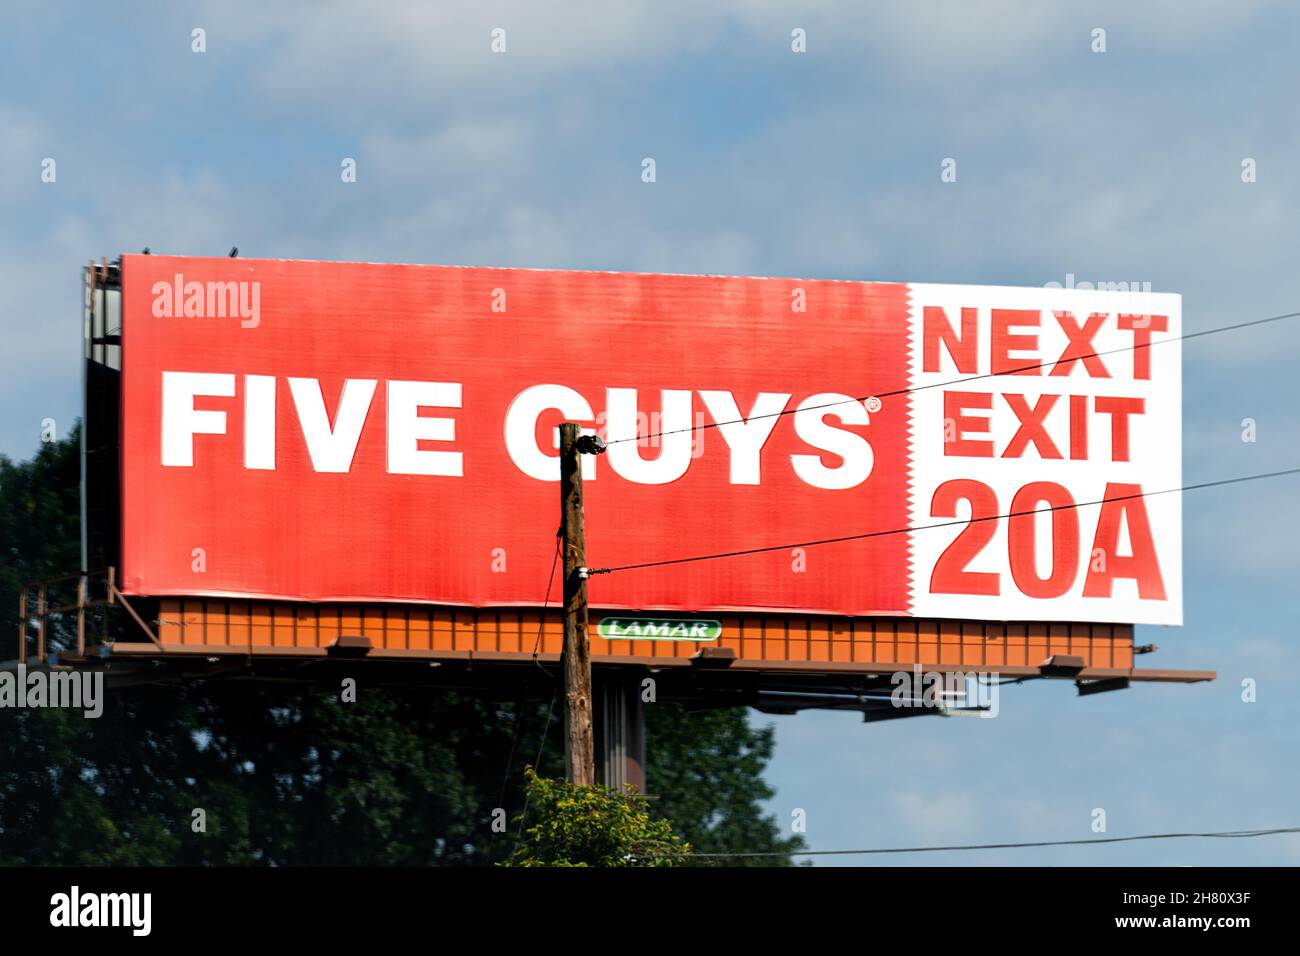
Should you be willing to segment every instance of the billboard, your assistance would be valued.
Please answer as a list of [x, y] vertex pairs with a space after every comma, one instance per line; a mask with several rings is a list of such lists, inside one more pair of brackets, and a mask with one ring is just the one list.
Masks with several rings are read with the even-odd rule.
[[[745, 611], [1003, 620], [1181, 623], [1181, 501], [1180, 470], [1180, 297], [1157, 293], [264, 260], [123, 256], [122, 588], [125, 593], [503, 607], [541, 604], [554, 558], [559, 515], [556, 425], [576, 420], [610, 442], [604, 456], [584, 457], [589, 565], [622, 569], [590, 579], [593, 607], [674, 612]], [[759, 549], [756, 553], [681, 563], [679, 559]]]

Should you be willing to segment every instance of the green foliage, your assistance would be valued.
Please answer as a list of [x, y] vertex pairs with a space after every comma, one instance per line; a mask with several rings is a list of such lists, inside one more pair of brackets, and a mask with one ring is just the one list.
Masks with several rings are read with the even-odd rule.
[[[664, 701], [646, 707], [647, 765], [647, 790], [656, 798], [651, 802], [656, 814], [671, 820], [698, 853], [758, 852], [784, 854], [807, 848], [802, 836], [782, 837], [775, 819], [763, 813], [762, 804], [775, 795], [761, 776], [774, 751], [773, 728], [754, 728], [745, 709], [721, 709], [691, 715], [680, 704]], [[788, 855], [727, 860], [727, 865], [752, 866], [791, 865]]]
[[[526, 788], [533, 825], [524, 830], [523, 841], [505, 865], [515, 866], [606, 867], [657, 866], [681, 865], [689, 855], [691, 847], [674, 834], [667, 820], [651, 818], [646, 799], [630, 787], [623, 794], [601, 786], [575, 786], [564, 781], [540, 778], [531, 767], [525, 769]], [[524, 823], [522, 814], [517, 822]]]
[[[224, 678], [107, 689], [102, 717], [88, 720], [78, 711], [0, 709], [0, 865], [487, 865], [511, 858], [520, 833], [496, 831], [501, 810], [518, 818], [524, 806], [523, 765], [541, 758], [538, 771], [544, 778], [563, 775], [557, 715], [549, 708], [554, 686], [540, 670], [529, 699], [502, 704], [471, 693], [369, 686], [361, 668], [357, 703], [340, 703], [337, 685], [267, 684]], [[743, 709], [692, 716], [662, 701], [647, 707], [648, 782], [655, 799], [649, 806], [618, 796], [589, 823], [595, 829], [584, 835], [575, 819], [563, 840], [582, 851], [565, 859], [590, 862], [633, 849], [641, 862], [679, 861], [685, 850], [664, 819], [702, 852], [787, 851], [799, 841], [780, 839], [775, 822], [760, 812], [771, 793], [760, 778], [772, 751], [771, 732], [749, 728]], [[14, 658], [19, 583], [74, 572], [79, 564], [79, 439], [76, 431], [65, 440], [43, 446], [32, 460], [14, 464], [0, 455], [0, 659]], [[193, 831], [194, 809], [205, 810], [206, 832]], [[544, 794], [529, 806], [532, 815], [553, 802]], [[542, 855], [529, 830], [532, 860]]]
[[[501, 805], [502, 774], [510, 755], [516, 714], [467, 695], [419, 689], [369, 688], [363, 680], [357, 703], [341, 704], [335, 694], [293, 686], [227, 681], [200, 681], [108, 691], [103, 716], [94, 721], [68, 710], [0, 710], [0, 864], [90, 865], [485, 865], [504, 858], [514, 846], [514, 835], [492, 831], [493, 810], [499, 805], [518, 811], [523, 802], [519, 787], [508, 788]], [[521, 747], [537, 748], [545, 717], [537, 705], [525, 705]], [[205, 810], [206, 832], [192, 832], [193, 810]]]
[[15, 642], [17, 631], [16, 604], [21, 582], [76, 572], [80, 564], [79, 426], [65, 440], [44, 444], [31, 461], [17, 464], [0, 455], [0, 620], [5, 628], [0, 633], [0, 660], [16, 656]]

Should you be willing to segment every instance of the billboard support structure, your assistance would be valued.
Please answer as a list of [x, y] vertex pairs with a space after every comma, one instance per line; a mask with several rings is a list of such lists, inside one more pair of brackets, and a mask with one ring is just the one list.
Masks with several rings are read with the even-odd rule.
[[629, 786], [642, 794], [646, 793], [645, 768], [645, 719], [641, 680], [642, 671], [631, 672], [621, 669], [616, 672], [600, 672], [596, 678], [596, 707], [598, 718], [596, 731], [598, 779], [602, 785], [621, 793]]

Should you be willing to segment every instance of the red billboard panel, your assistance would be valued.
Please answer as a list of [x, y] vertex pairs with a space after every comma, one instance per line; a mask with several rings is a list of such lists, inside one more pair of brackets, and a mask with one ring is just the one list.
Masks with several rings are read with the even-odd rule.
[[1179, 496], [1141, 497], [1180, 480], [1178, 343], [1150, 348], [1179, 334], [1179, 297], [1116, 292], [126, 255], [123, 260], [123, 589], [127, 594], [239, 596], [314, 601], [382, 601], [483, 606], [541, 604], [555, 552], [559, 511], [556, 425], [575, 420], [610, 442], [605, 455], [584, 458], [589, 564], [611, 568], [765, 547], [759, 554], [625, 570], [591, 579], [591, 603], [611, 609], [774, 611], [1030, 620], [1181, 622]]

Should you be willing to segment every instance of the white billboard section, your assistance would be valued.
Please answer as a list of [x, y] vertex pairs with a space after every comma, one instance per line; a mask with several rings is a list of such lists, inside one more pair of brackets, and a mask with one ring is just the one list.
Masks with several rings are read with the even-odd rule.
[[912, 527], [955, 521], [954, 525], [913, 532], [913, 614], [922, 617], [1009, 620], [1063, 620], [1177, 625], [1182, 623], [1181, 493], [1155, 494], [1181, 487], [1181, 342], [1181, 296], [1164, 294], [945, 285], [912, 285]]

